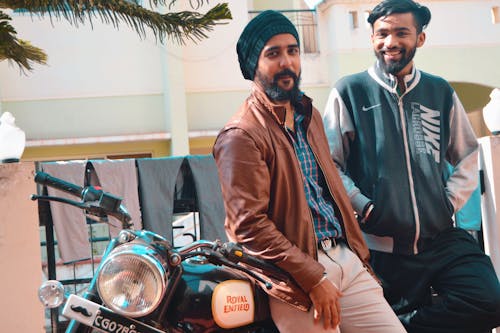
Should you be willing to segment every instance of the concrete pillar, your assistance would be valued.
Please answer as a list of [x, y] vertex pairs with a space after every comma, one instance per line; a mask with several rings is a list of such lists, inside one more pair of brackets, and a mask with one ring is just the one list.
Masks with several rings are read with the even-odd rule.
[[189, 154], [189, 145], [188, 126], [185, 87], [184, 73], [182, 57], [177, 58], [176, 55], [182, 55], [182, 47], [168, 40], [161, 46], [162, 75], [163, 81], [163, 92], [164, 110], [167, 121], [167, 129], [171, 134], [171, 156], [179, 156]]
[[[485, 191], [482, 196], [481, 203], [482, 222], [485, 252], [490, 256], [498, 278], [500, 279], [500, 135], [492, 136], [479, 138], [480, 149], [479, 160], [479, 168], [484, 172], [484, 179]], [[500, 326], [493, 331], [493, 333], [500, 333]]]
[[0, 266], [2, 270], [0, 277], [0, 311], [2, 313], [1, 332], [45, 332], [44, 323], [44, 310], [42, 305], [38, 300], [37, 291], [42, 281], [41, 252], [37, 203], [29, 199], [31, 194], [36, 194], [36, 185], [33, 180], [34, 176], [34, 163], [25, 162], [19, 163], [0, 164]]
[[484, 179], [485, 191], [482, 197], [481, 204], [481, 208], [484, 238], [485, 251], [491, 258], [497, 274], [500, 280], [500, 136], [488, 136], [479, 139], [480, 147], [480, 156], [479, 160], [480, 168], [484, 174]]

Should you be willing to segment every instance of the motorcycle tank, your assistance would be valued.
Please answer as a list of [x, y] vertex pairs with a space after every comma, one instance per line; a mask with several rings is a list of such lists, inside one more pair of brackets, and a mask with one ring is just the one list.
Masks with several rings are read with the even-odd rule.
[[[267, 295], [244, 274], [240, 272], [226, 267], [222, 267], [207, 263], [202, 260], [192, 259], [183, 262], [184, 273], [171, 302], [164, 325], [180, 332], [275, 332], [274, 325], [270, 319]], [[248, 327], [248, 330], [240, 331], [237, 327]]]

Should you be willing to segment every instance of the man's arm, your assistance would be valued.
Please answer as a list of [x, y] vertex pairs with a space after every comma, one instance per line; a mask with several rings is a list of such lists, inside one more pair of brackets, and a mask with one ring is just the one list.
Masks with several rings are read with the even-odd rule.
[[477, 188], [479, 175], [478, 166], [478, 143], [465, 111], [456, 93], [453, 93], [453, 107], [450, 113], [450, 139], [446, 156], [448, 160], [454, 168], [451, 175], [447, 180], [446, 189], [448, 197], [456, 212], [465, 204], [473, 191]]
[[214, 155], [218, 169], [226, 212], [226, 230], [230, 239], [241, 244], [254, 254], [265, 260], [269, 260], [289, 273], [297, 283], [305, 292], [309, 292], [315, 284], [319, 282], [323, 275], [324, 267], [311, 256], [305, 253], [291, 242], [277, 229], [275, 223], [267, 216], [270, 200], [270, 174], [266, 163], [260, 151], [253, 140], [242, 129], [232, 129], [220, 134], [214, 147]]
[[361, 193], [361, 192], [354, 182], [346, 173], [346, 164], [350, 151], [350, 143], [356, 135], [352, 120], [346, 106], [335, 87], [331, 92], [328, 99], [323, 117], [323, 120], [332, 158], [336, 165], [353, 207], [357, 214], [362, 217], [371, 202], [371, 200]]

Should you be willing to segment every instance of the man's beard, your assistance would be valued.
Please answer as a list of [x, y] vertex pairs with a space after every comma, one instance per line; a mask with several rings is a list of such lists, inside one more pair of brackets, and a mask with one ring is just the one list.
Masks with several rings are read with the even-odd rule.
[[[284, 70], [274, 75], [273, 79], [271, 80], [266, 76], [262, 73], [257, 70], [256, 73], [256, 77], [263, 87], [266, 94], [272, 101], [290, 101], [293, 105], [299, 102], [301, 98], [301, 93], [299, 88], [300, 78], [300, 73], [298, 76], [293, 72], [289, 69], [284, 69]], [[294, 83], [292, 89], [288, 90], [285, 90], [279, 87], [278, 80], [283, 76], [290, 76], [293, 80]]]
[[416, 46], [407, 53], [406, 49], [401, 49], [401, 59], [397, 61], [392, 61], [386, 64], [383, 53], [387, 50], [385, 48], [379, 51], [375, 51], [375, 54], [383, 71], [389, 74], [396, 75], [404, 69], [413, 59], [416, 52]]

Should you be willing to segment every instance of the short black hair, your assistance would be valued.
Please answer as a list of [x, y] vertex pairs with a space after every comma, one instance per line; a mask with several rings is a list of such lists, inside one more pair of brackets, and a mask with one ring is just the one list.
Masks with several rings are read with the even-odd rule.
[[421, 5], [413, 0], [384, 0], [375, 7], [370, 14], [367, 20], [371, 25], [372, 29], [375, 21], [382, 17], [398, 13], [412, 13], [416, 22], [417, 33], [421, 33], [426, 27], [430, 21], [431, 17], [431, 13], [429, 9], [425, 6]]

